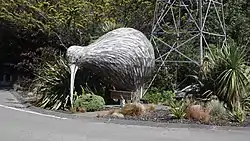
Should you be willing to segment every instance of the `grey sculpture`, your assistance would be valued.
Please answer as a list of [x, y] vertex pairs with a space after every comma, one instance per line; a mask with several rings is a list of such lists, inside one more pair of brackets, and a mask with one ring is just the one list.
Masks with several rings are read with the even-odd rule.
[[70, 95], [71, 93], [71, 105], [73, 102], [73, 98], [74, 82], [76, 73], [79, 67], [84, 67], [89, 68], [93, 72], [101, 76], [105, 82], [113, 85], [116, 89], [121, 90], [137, 92], [137, 96], [141, 99], [145, 81], [151, 76], [155, 64], [154, 61], [155, 57], [153, 47], [151, 43], [144, 34], [139, 31], [132, 28], [119, 28], [109, 32], [102, 36], [93, 43], [87, 46], [82, 47], [80, 46], [72, 46], [68, 48], [67, 53], [67, 57], [70, 64], [71, 76]]

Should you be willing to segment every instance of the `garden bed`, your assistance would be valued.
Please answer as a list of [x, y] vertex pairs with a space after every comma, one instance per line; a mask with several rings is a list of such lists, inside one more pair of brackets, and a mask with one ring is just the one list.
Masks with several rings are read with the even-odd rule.
[[[124, 117], [115, 117], [111, 115], [105, 115], [98, 118], [111, 119], [127, 120], [138, 121], [147, 121], [159, 123], [175, 123], [188, 124], [207, 125], [226, 126], [245, 127], [250, 127], [250, 114], [247, 114], [246, 120], [243, 123], [235, 122], [229, 120], [217, 119], [213, 119], [213, 118], [208, 122], [206, 123], [198, 121], [186, 119], [177, 119], [173, 118], [169, 109], [164, 106], [155, 106], [157, 107], [155, 110], [147, 111], [142, 115], [140, 116], [130, 116], [124, 115]], [[18, 94], [20, 98], [21, 96], [23, 100], [23, 103], [28, 103], [26, 102], [33, 104], [34, 96], [30, 94], [31, 95], [28, 95], [24, 92], [20, 92], [19, 90]], [[108, 111], [117, 110], [121, 109], [118, 105], [116, 106], [107, 106], [97, 111], [101, 112], [102, 111]], [[60, 110], [55, 110], [62, 113], [66, 113], [70, 114], [72, 112], [68, 111]]]
[[[250, 127], [250, 115], [248, 114], [246, 119], [244, 123], [235, 122], [228, 120], [224, 120], [212, 119], [211, 118], [209, 122], [205, 123], [198, 121], [186, 119], [176, 119], [172, 117], [170, 111], [166, 109], [156, 109], [158, 110], [148, 111], [143, 114], [144, 115], [138, 116], [129, 116], [125, 115], [124, 117], [115, 117], [111, 115], [106, 115], [98, 118], [110, 119], [114, 119], [112, 120], [119, 119], [126, 120], [143, 121], [147, 121], [163, 123], [173, 123], [190, 124], [199, 124], [221, 126], [227, 126], [246, 127]], [[110, 109], [113, 110], [115, 109]]]

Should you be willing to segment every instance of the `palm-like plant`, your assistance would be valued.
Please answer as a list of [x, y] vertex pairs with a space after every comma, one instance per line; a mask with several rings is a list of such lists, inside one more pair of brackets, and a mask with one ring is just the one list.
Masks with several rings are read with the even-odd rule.
[[66, 61], [62, 56], [57, 56], [59, 57], [55, 57], [55, 61], [50, 62], [46, 62], [38, 71], [37, 69], [37, 79], [34, 80], [34, 84], [38, 84], [38, 87], [36, 87], [38, 90], [38, 95], [40, 95], [40, 97], [37, 102], [36, 105], [43, 108], [47, 108], [49, 109], [56, 110], [60, 108], [62, 109], [66, 108], [68, 99], [69, 91], [69, 87], [70, 81], [69, 83], [70, 73], [69, 68]]
[[212, 95], [216, 95], [219, 99], [228, 109], [232, 111], [237, 108], [250, 109], [250, 97], [246, 90], [248, 86], [250, 91], [250, 76], [248, 79], [247, 77], [250, 73], [250, 68], [246, 64], [245, 59], [246, 53], [243, 47], [240, 47], [233, 43], [230, 44], [225, 46], [219, 49], [217, 48], [211, 48], [210, 52], [204, 57], [203, 64], [200, 73], [197, 75], [189, 75], [190, 78], [194, 79], [199, 87], [197, 91], [194, 96], [200, 98], [208, 98], [212, 96]]
[[188, 105], [185, 100], [179, 100], [181, 101], [175, 100], [174, 100], [170, 102], [170, 111], [174, 118], [179, 119], [183, 119], [186, 115], [186, 110], [188, 106]]
[[96, 41], [99, 37], [109, 32], [110, 31], [114, 30], [118, 28], [125, 27], [124, 25], [117, 23], [113, 21], [104, 21], [104, 22], [100, 24], [101, 25], [97, 28], [97, 32], [95, 33], [96, 34], [91, 36], [91, 40], [90, 43], [92, 43]]
[[106, 33], [115, 29], [122, 27], [125, 27], [123, 25], [115, 22], [110, 21], [106, 21], [102, 24], [101, 28], [101, 32]]
[[247, 79], [245, 75], [245, 52], [243, 48], [239, 47], [234, 44], [229, 45], [225, 46], [219, 50], [218, 54], [219, 55], [215, 57], [214, 62], [214, 66], [213, 70], [214, 72], [218, 72], [219, 75], [213, 77], [217, 77], [215, 85], [216, 90], [215, 91], [220, 100], [224, 101], [227, 105], [229, 109], [231, 109], [235, 106], [239, 106], [240, 104], [241, 98], [244, 96], [246, 87], [246, 81]]
[[233, 107], [232, 111], [229, 111], [229, 115], [232, 119], [232, 120], [237, 122], [242, 123], [246, 120], [246, 115], [244, 111], [241, 107]]
[[[38, 98], [35, 104], [37, 106], [43, 108], [54, 110], [62, 109], [65, 110], [69, 108], [70, 108], [69, 97], [70, 87], [70, 70], [68, 65], [68, 61], [61, 55], [52, 55], [48, 57], [46, 55], [46, 61], [42, 62], [40, 67], [36, 70], [36, 77], [31, 87], [32, 91], [36, 93]], [[104, 87], [102, 82], [97, 80], [92, 73], [88, 70], [81, 69], [78, 73], [76, 80], [75, 87], [75, 91], [79, 93], [79, 92], [83, 90], [83, 88], [94, 93], [104, 96], [105, 87]], [[75, 93], [74, 97], [78, 97], [77, 93]], [[83, 84], [83, 87], [79, 86]], [[91, 82], [91, 85], [88, 84]]]

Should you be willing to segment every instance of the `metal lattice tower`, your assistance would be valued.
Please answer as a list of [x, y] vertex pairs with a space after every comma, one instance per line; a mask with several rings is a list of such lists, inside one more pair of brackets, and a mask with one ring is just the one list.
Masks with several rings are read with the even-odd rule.
[[[223, 5], [223, 0], [157, 0], [156, 2], [154, 18], [152, 31], [151, 36], [151, 41], [155, 48], [156, 60], [157, 68], [157, 72], [163, 68], [167, 68], [167, 63], [173, 63], [177, 64], [182, 63], [195, 63], [198, 67], [202, 65], [204, 56], [204, 52], [211, 51], [209, 46], [213, 45], [217, 47], [223, 46], [226, 42], [226, 34], [224, 18]], [[150, 84], [151, 85], [155, 78], [157, 73]]]

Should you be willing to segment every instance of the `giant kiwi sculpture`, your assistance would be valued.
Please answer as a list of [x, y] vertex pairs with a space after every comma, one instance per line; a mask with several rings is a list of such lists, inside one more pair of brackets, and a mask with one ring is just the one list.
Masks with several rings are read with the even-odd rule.
[[71, 96], [70, 98], [72, 106], [73, 100], [74, 82], [76, 73], [78, 69], [82, 67], [86, 67], [95, 73], [101, 76], [105, 82], [111, 84], [118, 90], [131, 91], [136, 93], [137, 98], [141, 98], [142, 96], [144, 85], [145, 83], [151, 75], [153, 71], [155, 63], [154, 61], [155, 59], [154, 51], [153, 47], [151, 43], [144, 34], [137, 30], [132, 28], [119, 28], [105, 34], [98, 39], [93, 43], [87, 46], [73, 46], [69, 47], [66, 54], [69, 64], [71, 72], [71, 77], [70, 92]]

